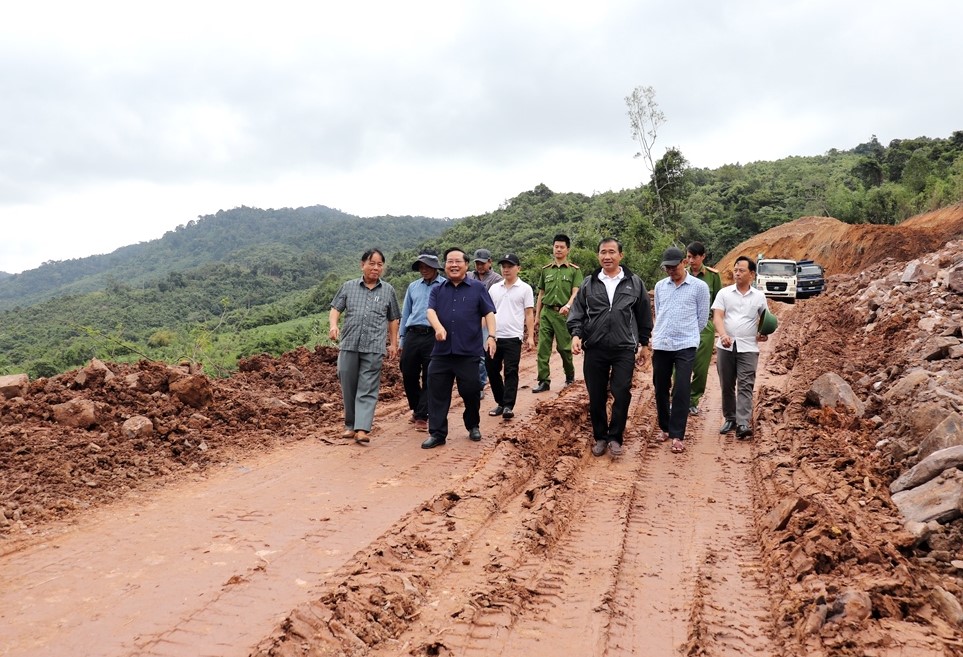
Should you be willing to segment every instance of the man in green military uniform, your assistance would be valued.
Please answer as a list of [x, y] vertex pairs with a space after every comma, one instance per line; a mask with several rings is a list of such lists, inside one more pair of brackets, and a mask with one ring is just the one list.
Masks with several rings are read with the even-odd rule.
[[538, 341], [537, 368], [538, 384], [532, 390], [533, 394], [550, 390], [550, 375], [549, 362], [554, 338], [557, 350], [561, 357], [565, 374], [565, 385], [573, 384], [575, 373], [572, 356], [572, 340], [566, 324], [568, 314], [577, 292], [582, 283], [583, 275], [577, 265], [568, 262], [567, 258], [570, 248], [570, 238], [563, 234], [557, 234], [553, 241], [553, 252], [554, 260], [540, 270], [537, 285], [538, 293], [535, 312]]
[[[708, 371], [712, 355], [715, 332], [714, 323], [710, 320], [700, 334], [700, 342], [693, 366], [690, 394], [690, 404], [689, 413], [695, 416], [699, 411], [698, 404], [705, 391]], [[710, 292], [710, 306], [723, 286], [720, 275], [718, 271], [705, 265], [706, 251], [705, 247], [701, 242], [695, 241], [687, 246], [688, 273], [702, 280], [708, 285]]]

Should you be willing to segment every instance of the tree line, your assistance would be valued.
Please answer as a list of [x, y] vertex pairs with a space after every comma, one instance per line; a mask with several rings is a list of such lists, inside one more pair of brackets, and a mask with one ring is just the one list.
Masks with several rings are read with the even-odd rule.
[[385, 276], [401, 294], [416, 275], [409, 267], [423, 248], [488, 248], [496, 257], [511, 250], [522, 258], [522, 278], [533, 284], [539, 268], [551, 261], [552, 235], [562, 231], [573, 239], [572, 260], [587, 270], [596, 268], [595, 248], [601, 236], [617, 236], [625, 246], [625, 263], [651, 286], [660, 277], [659, 264], [663, 249], [697, 240], [707, 244], [710, 265], [751, 236], [803, 216], [831, 216], [849, 223], [896, 224], [909, 217], [963, 200], [963, 130], [945, 139], [919, 137], [880, 144], [875, 137], [849, 150], [832, 150], [823, 155], [727, 165], [714, 169], [691, 168], [679, 149], [668, 148], [639, 187], [588, 195], [554, 191], [541, 184], [506, 201], [490, 212], [453, 221], [413, 217], [358, 218], [323, 207], [277, 210], [241, 207], [200, 218], [152, 242], [133, 245], [108, 255], [45, 265], [37, 270], [0, 279], [0, 373], [27, 371], [32, 377], [47, 376], [82, 365], [93, 357], [111, 360], [198, 360], [214, 374], [232, 370], [238, 358], [265, 351], [276, 355], [300, 345], [326, 342], [322, 321], [335, 292], [345, 278], [357, 276], [361, 251], [379, 245], [388, 255]]

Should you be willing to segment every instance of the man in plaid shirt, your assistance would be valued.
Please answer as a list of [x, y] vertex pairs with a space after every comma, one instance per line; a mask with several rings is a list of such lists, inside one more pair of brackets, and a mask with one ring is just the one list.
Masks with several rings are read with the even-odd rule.
[[[361, 256], [362, 277], [345, 282], [333, 299], [329, 316], [329, 338], [339, 344], [338, 371], [344, 402], [344, 438], [354, 438], [358, 444], [368, 443], [380, 389], [382, 363], [387, 349], [389, 358], [397, 358], [400, 312], [394, 288], [381, 278], [386, 256], [378, 249], [370, 249]], [[339, 329], [339, 320], [344, 313], [343, 325]]]

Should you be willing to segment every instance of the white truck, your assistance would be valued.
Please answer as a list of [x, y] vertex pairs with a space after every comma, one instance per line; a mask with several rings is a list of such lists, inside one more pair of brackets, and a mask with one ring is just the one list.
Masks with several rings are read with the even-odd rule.
[[795, 303], [797, 289], [797, 261], [792, 259], [784, 259], [764, 258], [760, 252], [757, 264], [755, 286], [764, 293], [766, 297], [790, 303]]

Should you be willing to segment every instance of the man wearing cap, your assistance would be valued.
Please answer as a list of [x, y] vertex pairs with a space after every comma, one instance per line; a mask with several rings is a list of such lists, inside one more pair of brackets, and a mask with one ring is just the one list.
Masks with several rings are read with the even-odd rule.
[[[427, 318], [434, 330], [435, 342], [428, 370], [429, 436], [422, 444], [422, 448], [429, 449], [445, 444], [448, 433], [448, 414], [450, 409], [453, 384], [457, 382], [457, 387], [464, 404], [463, 421], [471, 441], [480, 441], [480, 384], [478, 376], [478, 360], [486, 354], [495, 355], [495, 307], [488, 292], [482, 283], [467, 277], [468, 257], [459, 247], [446, 250], [444, 260], [446, 280], [431, 290], [428, 303]], [[489, 333], [487, 340], [482, 340], [482, 325], [484, 321]]]
[[761, 334], [759, 327], [760, 319], [769, 308], [765, 295], [753, 285], [757, 264], [747, 256], [738, 256], [733, 267], [733, 276], [735, 283], [722, 289], [712, 305], [713, 321], [717, 335], [717, 367], [722, 395], [722, 409], [725, 420], [719, 434], [726, 434], [734, 430], [739, 439], [751, 438], [752, 432], [751, 425], [754, 384], [759, 355], [758, 342], [768, 341], [768, 335]]
[[[532, 287], [518, 278], [521, 263], [514, 253], [507, 253], [499, 261], [503, 279], [492, 286], [489, 292], [496, 309], [496, 349], [494, 355], [485, 357], [492, 393], [497, 406], [489, 412], [489, 416], [500, 416], [506, 420], [513, 418], [519, 380], [518, 374], [523, 338], [528, 349], [534, 349], [534, 293]], [[504, 368], [504, 380], [501, 376]]]
[[[592, 454], [600, 458], [607, 450], [615, 458], [623, 453], [623, 436], [631, 400], [632, 378], [639, 349], [648, 345], [652, 328], [652, 317], [648, 293], [641, 279], [627, 268], [620, 265], [623, 255], [621, 242], [613, 238], [604, 238], [598, 245], [599, 270], [584, 279], [567, 320], [572, 337], [573, 353], [578, 354], [584, 350], [583, 371], [589, 398], [589, 408], [594, 440]], [[610, 420], [606, 412], [610, 391], [613, 399]]]
[[403, 302], [400, 331], [401, 351], [400, 368], [409, 407], [412, 411], [411, 420], [418, 431], [428, 431], [428, 421], [427, 372], [434, 343], [434, 330], [429, 323], [427, 317], [428, 300], [431, 290], [441, 284], [445, 279], [439, 275], [440, 264], [435, 251], [425, 249], [413, 263], [411, 269], [420, 272], [420, 278], [410, 283], [407, 288]]
[[533, 394], [549, 391], [551, 381], [549, 363], [554, 339], [558, 353], [561, 357], [565, 376], [565, 386], [574, 382], [574, 366], [572, 358], [572, 340], [566, 324], [567, 317], [583, 279], [583, 274], [577, 266], [567, 260], [571, 242], [567, 235], [556, 234], [553, 241], [553, 262], [543, 266], [539, 273], [537, 284], [538, 293], [535, 310], [538, 338], [537, 371], [538, 383], [532, 390]]
[[[714, 322], [708, 321], [700, 336], [700, 343], [696, 353], [690, 390], [690, 401], [689, 414], [696, 415], [699, 411], [699, 403], [706, 389], [708, 371], [712, 355], [715, 332]], [[706, 248], [701, 242], [695, 241], [688, 245], [686, 249], [687, 269], [690, 274], [702, 280], [710, 287], [710, 308], [722, 286], [721, 278], [717, 270], [705, 265], [706, 253]]]
[[479, 281], [485, 285], [486, 290], [490, 291], [492, 286], [503, 278], [497, 273], [493, 269], [493, 262], [491, 252], [486, 249], [479, 249], [474, 252], [473, 258], [475, 267], [473, 271], [468, 272], [467, 277]]
[[[658, 281], [654, 289], [655, 321], [652, 337], [652, 358], [653, 382], [661, 441], [672, 440], [672, 452], [683, 452], [689, 409], [692, 369], [701, 334], [709, 319], [710, 291], [706, 283], [687, 272], [683, 264], [686, 255], [678, 248], [670, 247], [664, 251], [661, 266], [668, 276]], [[675, 386], [671, 385], [675, 374]]]
[[[473, 258], [475, 267], [473, 271], [468, 272], [467, 276], [484, 284], [486, 289], [490, 292], [492, 286], [496, 283], [502, 280], [502, 276], [497, 273], [493, 270], [492, 260], [492, 256], [489, 250], [485, 249], [477, 249], [474, 254]], [[484, 398], [484, 388], [488, 381], [485, 358], [483, 356], [479, 365], [479, 373], [481, 389], [480, 392], [480, 398]], [[487, 329], [483, 326], [483, 338], [487, 341]]]
[[[338, 375], [342, 390], [344, 406], [344, 438], [354, 438], [358, 444], [368, 443], [380, 387], [382, 366], [387, 342], [389, 359], [397, 356], [400, 313], [394, 288], [380, 278], [386, 261], [381, 249], [369, 249], [362, 254], [361, 267], [362, 277], [344, 282], [332, 301], [329, 316], [329, 338], [339, 344]], [[343, 325], [339, 328], [339, 320], [344, 313]]]

